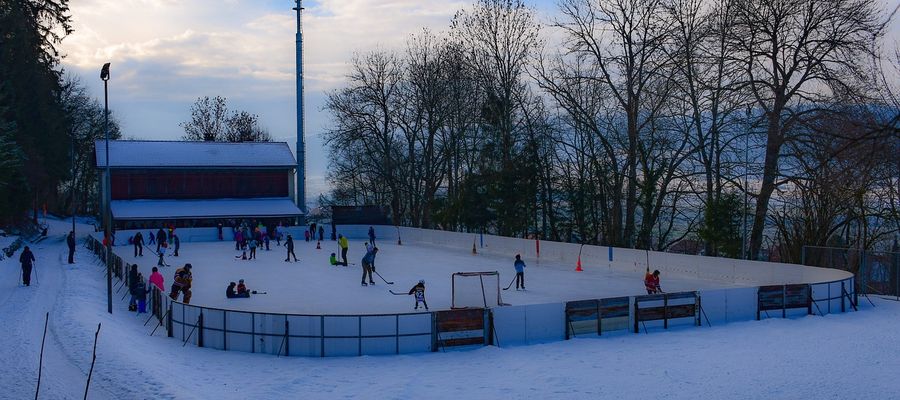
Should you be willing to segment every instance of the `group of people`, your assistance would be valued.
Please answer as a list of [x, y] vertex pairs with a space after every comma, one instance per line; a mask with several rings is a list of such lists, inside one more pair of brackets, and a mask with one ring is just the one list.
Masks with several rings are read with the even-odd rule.
[[175, 226], [161, 227], [157, 230], [155, 236], [153, 231], [148, 232], [149, 240], [145, 243], [143, 234], [139, 231], [133, 236], [128, 238], [129, 244], [133, 245], [134, 253], [134, 257], [143, 257], [143, 247], [156, 244], [156, 248], [155, 252], [158, 257], [157, 266], [170, 266], [165, 262], [165, 257], [170, 248], [174, 249], [171, 256], [178, 257], [180, 248], [180, 238], [175, 232]]
[[230, 282], [228, 287], [226, 289], [226, 298], [249, 298], [251, 293], [246, 286], [243, 279], [239, 279], [239, 283]]
[[152, 267], [152, 272], [149, 278], [149, 285], [145, 281], [143, 274], [138, 271], [138, 265], [132, 264], [128, 272], [127, 281], [131, 296], [129, 304], [129, 311], [135, 311], [138, 313], [146, 313], [147, 296], [152, 290], [153, 285], [161, 291], [165, 291], [164, 286], [164, 279], [157, 267]]
[[316, 240], [316, 234], [318, 233], [318, 241], [324, 241], [324, 227], [314, 222], [312, 222], [309, 227], [309, 229], [304, 232], [304, 237], [307, 242], [314, 241]]

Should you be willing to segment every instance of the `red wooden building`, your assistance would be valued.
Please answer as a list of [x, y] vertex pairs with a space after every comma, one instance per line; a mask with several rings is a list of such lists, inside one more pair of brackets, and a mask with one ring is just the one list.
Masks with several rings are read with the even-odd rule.
[[[294, 185], [297, 164], [287, 144], [283, 142], [247, 143], [110, 140], [111, 210], [113, 219], [118, 228], [155, 226], [162, 222], [179, 226], [211, 226], [231, 219], [292, 220], [302, 215], [302, 211], [296, 206]], [[105, 141], [96, 141], [95, 146], [96, 167], [101, 170], [101, 179], [106, 166], [105, 153]], [[105, 200], [104, 184], [100, 181], [101, 195]]]

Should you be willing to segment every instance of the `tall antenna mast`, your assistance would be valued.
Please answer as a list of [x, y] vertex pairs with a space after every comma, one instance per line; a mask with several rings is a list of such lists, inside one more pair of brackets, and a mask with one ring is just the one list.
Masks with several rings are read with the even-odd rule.
[[297, 116], [297, 140], [296, 144], [297, 166], [297, 171], [296, 200], [298, 208], [305, 213], [307, 212], [306, 201], [306, 192], [305, 147], [304, 112], [303, 66], [303, 48], [302, 25], [302, 0], [296, 0], [296, 7], [292, 8], [296, 11], [297, 18], [296, 23], [297, 27], [296, 36], [296, 82]]

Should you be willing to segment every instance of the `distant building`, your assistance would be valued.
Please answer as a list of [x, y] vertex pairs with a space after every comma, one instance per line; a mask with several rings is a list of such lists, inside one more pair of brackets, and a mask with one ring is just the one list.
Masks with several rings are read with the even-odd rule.
[[[283, 142], [248, 142], [244, 143], [110, 140], [111, 204], [112, 218], [117, 228], [156, 226], [162, 223], [178, 226], [213, 226], [220, 222], [228, 224], [229, 220], [248, 219], [270, 222], [277, 220], [292, 222], [303, 213], [296, 205], [294, 185], [297, 164], [287, 144]], [[101, 204], [105, 205], [102, 177], [105, 166], [105, 141], [95, 141], [95, 165], [100, 171]]]

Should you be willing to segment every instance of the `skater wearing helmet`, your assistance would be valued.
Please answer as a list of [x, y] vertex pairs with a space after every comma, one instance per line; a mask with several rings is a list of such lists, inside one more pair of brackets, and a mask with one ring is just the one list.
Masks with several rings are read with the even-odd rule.
[[660, 286], [660, 281], [659, 277], [660, 273], [658, 270], [654, 270], [652, 274], [650, 272], [648, 267], [645, 277], [644, 282], [648, 294], [654, 294], [663, 293]]
[[420, 301], [424, 306], [425, 310], [429, 310], [427, 304], [425, 300], [425, 280], [420, 280], [414, 287], [412, 287], [408, 293], [410, 295], [415, 295], [416, 303], [414, 309], [418, 309]]

